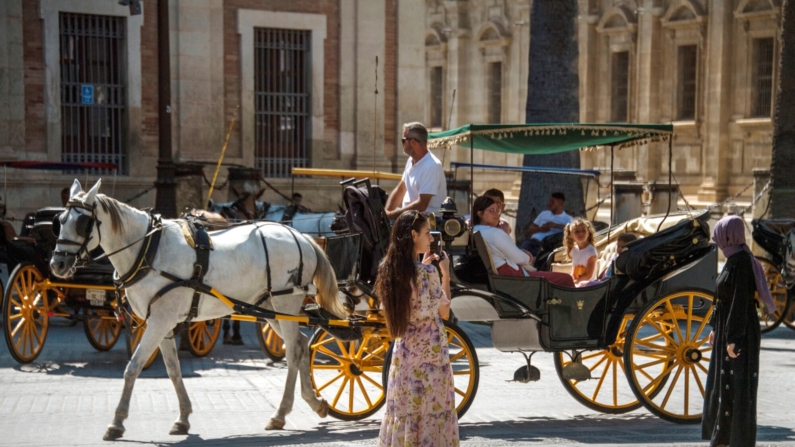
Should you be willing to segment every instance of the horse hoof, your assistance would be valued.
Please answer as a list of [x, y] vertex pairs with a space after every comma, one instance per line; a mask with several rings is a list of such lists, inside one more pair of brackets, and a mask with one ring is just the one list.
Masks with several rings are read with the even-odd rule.
[[114, 441], [122, 437], [124, 432], [124, 428], [114, 427], [110, 426], [103, 437], [103, 441]]
[[285, 422], [286, 421], [280, 421], [272, 418], [267, 425], [266, 424], [265, 430], [280, 430], [284, 428]]
[[328, 416], [329, 408], [328, 403], [323, 399], [322, 398], [320, 406], [316, 412], [321, 418], [325, 418]]
[[179, 422], [175, 422], [173, 426], [169, 433], [171, 435], [187, 435], [191, 424]]

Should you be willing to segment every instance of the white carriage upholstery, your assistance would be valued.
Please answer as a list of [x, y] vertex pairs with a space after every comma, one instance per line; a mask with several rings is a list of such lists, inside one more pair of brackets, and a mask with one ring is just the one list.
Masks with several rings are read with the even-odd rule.
[[[594, 245], [599, 254], [597, 261], [597, 274], [600, 274], [609, 267], [609, 262], [615, 257], [618, 235], [625, 233], [634, 233], [639, 239], [657, 233], [657, 228], [663, 218], [662, 216], [656, 216], [654, 217], [642, 217], [630, 220], [612, 228], [609, 239], [607, 238], [608, 232], [604, 230], [598, 234]], [[567, 258], [564, 250], [557, 251], [554, 255], [555, 259], [550, 269], [555, 272], [570, 273], [572, 268], [571, 264], [571, 260]], [[690, 217], [689, 215], [683, 213], [670, 216], [664, 222], [660, 231], [672, 227], [681, 221]]]

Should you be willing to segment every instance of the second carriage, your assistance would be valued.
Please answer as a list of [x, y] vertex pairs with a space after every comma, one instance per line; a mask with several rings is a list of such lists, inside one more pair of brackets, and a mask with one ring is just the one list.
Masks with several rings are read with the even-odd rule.
[[[596, 237], [605, 254], [614, 249], [616, 235], [627, 230], [646, 237], [629, 244], [627, 252], [615, 259], [617, 274], [598, 286], [576, 289], [560, 287], [540, 278], [501, 277], [491, 266], [487, 248], [475, 233], [472, 247], [487, 268], [485, 283], [475, 284], [453, 275], [451, 308], [459, 321], [485, 321], [491, 326], [492, 343], [499, 351], [523, 353], [525, 361], [515, 377], [521, 381], [538, 380], [538, 370], [530, 363], [534, 352], [553, 352], [559, 378], [573, 397], [595, 411], [618, 414], [643, 407], [662, 418], [677, 423], [699, 422], [711, 347], [708, 340], [718, 256], [710, 238], [707, 214], [674, 213], [665, 217], [643, 218], [604, 230]], [[384, 326], [373, 326], [352, 340], [334, 338], [331, 327], [319, 329], [312, 339], [312, 375], [317, 392], [329, 401], [332, 415], [344, 419], [359, 419], [375, 413], [384, 402], [390, 340]], [[672, 138], [672, 126], [562, 125], [467, 126], [437, 136], [454, 144], [469, 143], [472, 148], [551, 153], [601, 145], [617, 147]], [[382, 202], [367, 180], [349, 183], [344, 194], [349, 213], [348, 226], [354, 234], [327, 239], [326, 250], [340, 277], [343, 291], [352, 298], [363, 297], [374, 303], [375, 267], [386, 252], [390, 228]], [[480, 376], [476, 350], [467, 336], [456, 324], [446, 323], [456, 390], [456, 405], [460, 416], [469, 408], [477, 391]], [[384, 322], [380, 310], [374, 305], [364, 312], [366, 319]]]

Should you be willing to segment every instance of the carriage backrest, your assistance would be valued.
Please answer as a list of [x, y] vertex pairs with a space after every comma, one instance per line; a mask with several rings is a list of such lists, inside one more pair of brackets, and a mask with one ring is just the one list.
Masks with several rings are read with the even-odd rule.
[[681, 221], [676, 225], [653, 235], [628, 243], [625, 250], [616, 260], [616, 274], [626, 274], [635, 281], [645, 282], [655, 280], [670, 272], [676, 270], [701, 258], [715, 248], [710, 242], [710, 233], [707, 221], [709, 216], [706, 212], [699, 216]]
[[346, 187], [343, 193], [343, 199], [347, 209], [345, 215], [348, 228], [351, 233], [360, 233], [362, 237], [362, 251], [361, 268], [359, 276], [360, 280], [370, 283], [374, 281], [377, 274], [378, 265], [386, 253], [389, 244], [390, 228], [389, 220], [384, 209], [384, 197], [380, 188], [371, 186], [368, 180], [356, 182]]
[[775, 265], [779, 266], [783, 263], [786, 249], [786, 235], [795, 225], [795, 220], [781, 218], [783, 219], [770, 219], [764, 220], [754, 219], [752, 222], [752, 238], [757, 245], [769, 253], [771, 260]]

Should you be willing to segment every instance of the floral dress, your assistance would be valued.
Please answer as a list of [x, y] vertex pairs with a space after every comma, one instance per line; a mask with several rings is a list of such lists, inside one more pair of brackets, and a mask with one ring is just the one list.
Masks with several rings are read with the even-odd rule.
[[417, 282], [411, 297], [411, 320], [406, 333], [395, 341], [390, 366], [386, 400], [386, 411], [381, 425], [378, 446], [418, 447], [423, 446], [459, 446], [457, 414], [455, 410], [455, 393], [446, 337], [442, 320], [438, 313], [439, 306], [450, 302], [443, 292], [437, 270], [434, 266], [417, 263]]

